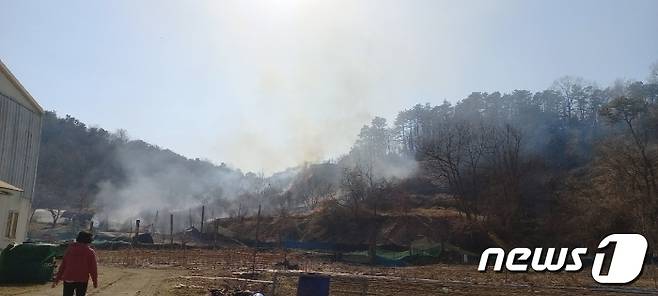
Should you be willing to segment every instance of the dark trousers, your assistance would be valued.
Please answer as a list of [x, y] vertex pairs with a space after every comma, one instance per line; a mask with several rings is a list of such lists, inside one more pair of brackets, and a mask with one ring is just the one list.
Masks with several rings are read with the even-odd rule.
[[63, 285], [63, 295], [66, 296], [73, 296], [75, 291], [75, 296], [85, 296], [86, 294], [88, 283], [86, 282], [74, 282], [70, 283], [64, 282]]

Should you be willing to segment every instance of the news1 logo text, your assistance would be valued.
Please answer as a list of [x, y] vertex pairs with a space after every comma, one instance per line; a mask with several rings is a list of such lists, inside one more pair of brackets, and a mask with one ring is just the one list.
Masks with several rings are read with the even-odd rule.
[[[594, 257], [591, 274], [596, 282], [604, 284], [626, 284], [632, 282], [641, 274], [643, 267], [648, 245], [646, 238], [639, 234], [611, 234], [604, 238], [599, 244]], [[506, 254], [502, 248], [488, 248], [482, 254], [478, 268], [481, 273], [486, 271], [489, 258], [494, 258], [493, 271], [502, 271], [504, 264], [505, 270], [516, 272], [527, 272], [529, 268], [537, 272], [547, 272], [567, 271], [574, 272], [583, 270], [583, 263], [581, 257], [588, 253], [588, 248], [575, 248], [570, 250], [566, 248], [560, 248], [558, 252], [557, 248], [536, 248], [532, 250], [528, 248], [514, 248]], [[614, 252], [606, 255], [602, 250], [614, 245]], [[603, 272], [604, 261], [610, 262], [607, 274]], [[567, 256], [571, 258], [567, 264]]]

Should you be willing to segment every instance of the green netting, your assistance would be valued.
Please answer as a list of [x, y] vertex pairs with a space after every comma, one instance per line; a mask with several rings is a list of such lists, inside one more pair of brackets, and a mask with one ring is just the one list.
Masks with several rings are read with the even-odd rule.
[[450, 244], [444, 243], [437, 243], [426, 238], [422, 238], [424, 239], [417, 240], [411, 243], [409, 250], [410, 256], [417, 255], [432, 256], [439, 257], [444, 250], [444, 247]]
[[114, 241], [102, 240], [96, 241], [95, 239], [92, 243], [93, 247], [99, 249], [104, 249], [115, 250], [125, 248], [132, 246], [132, 244], [128, 242], [122, 241]]
[[399, 251], [393, 251], [381, 249], [377, 249], [377, 255], [381, 257], [385, 258], [389, 260], [403, 260], [407, 257], [411, 255], [410, 251], [409, 250], [405, 251], [397, 252]]
[[[386, 250], [378, 248], [376, 251], [377, 256], [387, 260], [400, 261], [409, 256], [410, 256], [410, 252], [408, 251], [397, 252], [395, 251]], [[359, 251], [351, 252], [343, 254], [343, 258], [351, 258], [368, 257], [370, 252], [366, 251]]]
[[412, 256], [416, 255], [417, 256], [426, 256], [439, 257], [442, 252], [443, 251], [441, 246], [436, 246], [431, 248], [423, 249], [413, 248], [409, 250], [409, 255]]
[[0, 253], [0, 282], [5, 283], [42, 283], [51, 280], [55, 265], [54, 260], [56, 253], [57, 246], [50, 244], [23, 244], [15, 246], [9, 245]]
[[[437, 245], [426, 249], [422, 249], [418, 247], [404, 251], [394, 251], [385, 249], [377, 248], [376, 252], [375, 263], [380, 265], [393, 266], [420, 265], [418, 264], [432, 263], [437, 261], [441, 253], [441, 245]], [[369, 251], [357, 251], [343, 254], [343, 259], [350, 262], [366, 264], [370, 262]]]

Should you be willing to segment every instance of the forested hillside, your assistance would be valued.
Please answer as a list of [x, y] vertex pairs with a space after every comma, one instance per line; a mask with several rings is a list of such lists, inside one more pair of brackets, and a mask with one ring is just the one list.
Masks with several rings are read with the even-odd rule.
[[35, 203], [35, 208], [89, 210], [99, 213], [106, 211], [108, 215], [118, 215], [114, 217], [102, 217], [118, 220], [124, 220], [142, 215], [144, 210], [164, 208], [181, 210], [217, 199], [228, 193], [221, 190], [236, 190], [250, 179], [258, 179], [253, 173], [245, 175], [224, 165], [215, 165], [207, 161], [196, 159], [188, 159], [169, 150], [163, 149], [139, 140], [129, 140], [124, 131], [111, 133], [101, 128], [89, 127], [72, 116], [61, 118], [54, 112], [46, 112], [44, 118]]
[[352, 224], [377, 227], [380, 213], [405, 213], [414, 208], [454, 208], [475, 227], [505, 241], [568, 246], [596, 242], [607, 232], [641, 232], [652, 242], [658, 241], [658, 187], [658, 81], [619, 81], [605, 89], [582, 79], [565, 77], [555, 81], [551, 88], [539, 91], [515, 90], [510, 93], [475, 92], [454, 104], [420, 104], [400, 112], [391, 125], [380, 117], [363, 127], [349, 153], [331, 162], [306, 164], [266, 178], [197, 159], [193, 160], [138, 140], [129, 140], [124, 132], [110, 133], [102, 129], [88, 127], [71, 116], [60, 118], [53, 112], [47, 112], [44, 122], [35, 206], [47, 208], [91, 208], [104, 215], [103, 219], [129, 219], [156, 210], [176, 212], [206, 204], [215, 217], [251, 215], [262, 204], [272, 216], [320, 212], [327, 232], [339, 234]]
[[524, 90], [516, 90], [510, 94], [490, 93], [473, 93], [452, 107], [448, 102], [438, 106], [420, 105], [400, 113], [391, 131], [405, 152], [412, 153], [421, 164], [423, 174], [445, 183], [449, 192], [457, 199], [459, 209], [472, 219], [481, 218], [488, 229], [509, 240], [524, 240], [530, 243], [547, 243], [562, 241], [567, 245], [583, 241], [592, 242], [609, 232], [642, 232], [655, 239], [656, 196], [656, 159], [658, 85], [654, 83], [631, 82], [602, 89], [577, 79], [567, 78], [557, 80], [552, 89], [534, 93]]

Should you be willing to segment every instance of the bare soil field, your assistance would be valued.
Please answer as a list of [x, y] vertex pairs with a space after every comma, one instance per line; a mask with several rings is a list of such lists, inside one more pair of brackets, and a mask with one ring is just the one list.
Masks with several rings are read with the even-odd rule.
[[[99, 266], [99, 275], [100, 281], [99, 286], [96, 290], [90, 286], [88, 291], [88, 295], [101, 295], [105, 296], [116, 295], [168, 295], [166, 289], [162, 289], [167, 280], [176, 277], [179, 271], [175, 270], [137, 268], [130, 268], [118, 266]], [[62, 288], [61, 284], [55, 288], [51, 288], [51, 283], [37, 285], [26, 285], [0, 286], [0, 295], [6, 296], [21, 295], [40, 295], [49, 296], [62, 295]]]
[[[656, 272], [654, 267], [647, 268], [641, 279], [628, 286], [600, 286], [591, 279], [588, 269], [578, 273], [542, 273], [478, 272], [475, 265], [447, 265], [443, 264], [415, 267], [376, 267], [333, 262], [325, 255], [306, 252], [291, 252], [287, 254], [288, 261], [298, 265], [300, 271], [287, 271], [277, 270], [277, 263], [283, 261], [285, 253], [278, 251], [262, 251], [257, 253], [255, 268], [257, 272], [248, 279], [235, 279], [252, 270], [253, 251], [245, 248], [237, 249], [205, 250], [155, 250], [133, 249], [113, 251], [98, 250], [100, 287], [96, 289], [90, 288], [90, 295], [170, 295], [174, 296], [207, 295], [210, 289], [239, 289], [264, 292], [265, 295], [272, 295], [273, 288], [276, 295], [295, 295], [298, 272], [321, 272], [331, 275], [331, 295], [550, 295], [657, 295], [658, 291], [653, 279]], [[0, 286], [0, 295], [61, 295], [61, 287], [52, 289], [49, 284], [38, 285]]]

